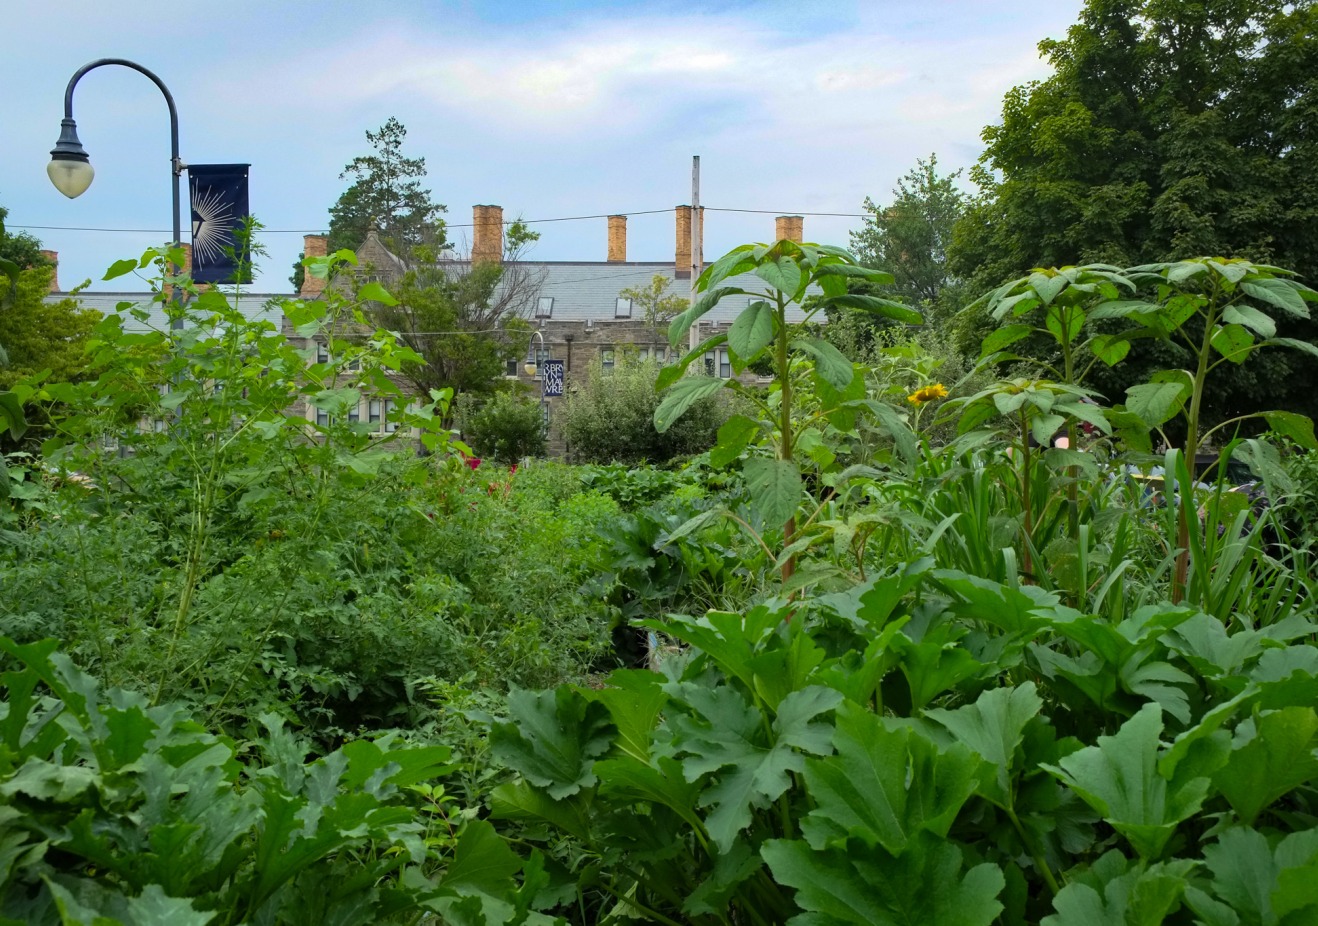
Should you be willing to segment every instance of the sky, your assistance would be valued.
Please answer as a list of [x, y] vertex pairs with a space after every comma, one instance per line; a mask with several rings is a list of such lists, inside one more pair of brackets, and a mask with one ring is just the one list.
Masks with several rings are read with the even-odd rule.
[[[351, 158], [371, 152], [364, 134], [396, 116], [407, 129], [404, 153], [425, 158], [433, 199], [448, 206], [451, 239], [468, 242], [473, 204], [503, 205], [506, 219], [529, 219], [542, 236], [526, 256], [544, 260], [605, 260], [607, 220], [540, 222], [545, 219], [635, 212], [628, 223], [628, 259], [662, 261], [674, 258], [674, 206], [691, 201], [692, 155], [700, 156], [707, 261], [746, 241], [771, 240], [775, 214], [805, 214], [805, 240], [847, 245], [867, 195], [882, 205], [916, 160], [936, 153], [942, 170], [969, 168], [982, 153], [981, 131], [1000, 118], [1002, 97], [1014, 86], [1049, 75], [1036, 47], [1040, 39], [1063, 36], [1080, 12], [1082, 0], [892, 0], [669, 2], [479, 0], [231, 1], [223, 3], [63, 0], [60, 4], [16, 2], [6, 9], [0, 47], [0, 198], [10, 231], [27, 231], [60, 255], [59, 283], [66, 289], [90, 278], [92, 291], [123, 290], [132, 284], [100, 281], [107, 267], [168, 239], [171, 220], [168, 116], [164, 99], [147, 78], [125, 67], [99, 67], [77, 84], [73, 115], [97, 176], [86, 194], [69, 201], [51, 185], [44, 171], [59, 130], [65, 86], [78, 67], [102, 57], [130, 58], [155, 72], [171, 91], [179, 111], [181, 159], [194, 163], [251, 163], [250, 208], [267, 229], [254, 290], [289, 293], [288, 278], [305, 234], [325, 231], [330, 207], [350, 183], [339, 176]], [[185, 236], [188, 219], [186, 175], [182, 187]]]

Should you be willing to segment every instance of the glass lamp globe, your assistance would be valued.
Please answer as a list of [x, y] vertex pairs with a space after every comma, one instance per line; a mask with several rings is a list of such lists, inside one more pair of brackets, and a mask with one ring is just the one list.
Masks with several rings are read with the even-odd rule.
[[69, 199], [79, 197], [89, 186], [94, 178], [94, 170], [88, 160], [52, 158], [47, 167], [48, 174], [54, 186]]

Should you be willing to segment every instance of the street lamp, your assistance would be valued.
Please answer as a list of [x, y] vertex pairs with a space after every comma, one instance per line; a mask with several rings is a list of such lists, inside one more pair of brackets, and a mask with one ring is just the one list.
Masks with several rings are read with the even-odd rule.
[[94, 61], [80, 68], [70, 80], [65, 91], [64, 112], [59, 139], [51, 153], [51, 160], [47, 168], [49, 177], [56, 188], [67, 197], [75, 198], [85, 192], [94, 178], [94, 171], [87, 155], [78, 138], [72, 110], [73, 95], [76, 84], [89, 71], [105, 65], [119, 65], [138, 71], [154, 82], [164, 96], [169, 110], [171, 139], [171, 167], [173, 179], [173, 235], [172, 246], [178, 248], [181, 242], [181, 226], [179, 177], [185, 167], [179, 156], [179, 139], [177, 110], [171, 94], [159, 77], [143, 66], [125, 59], [106, 58]]
[[534, 349], [535, 343], [535, 339], [539, 338], [539, 346], [542, 352], [546, 349], [543, 335], [540, 330], [536, 329], [532, 331], [532, 338], [530, 346], [529, 358], [524, 365], [524, 370], [527, 375], [534, 377], [537, 373], [538, 369], [537, 364], [537, 354]]

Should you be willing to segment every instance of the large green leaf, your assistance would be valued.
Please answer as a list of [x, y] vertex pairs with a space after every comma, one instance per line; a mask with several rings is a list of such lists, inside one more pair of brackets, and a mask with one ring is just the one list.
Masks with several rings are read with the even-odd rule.
[[761, 515], [766, 526], [775, 529], [783, 525], [795, 515], [801, 503], [803, 485], [798, 466], [792, 461], [763, 457], [755, 457], [746, 461], [743, 468], [747, 489], [755, 508]]
[[684, 343], [688, 331], [696, 321], [715, 307], [722, 298], [731, 295], [747, 295], [746, 291], [736, 287], [719, 287], [704, 292], [693, 304], [670, 321], [668, 327], [669, 342], [672, 347], [678, 347]]
[[473, 820], [467, 823], [459, 837], [453, 858], [442, 879], [442, 887], [462, 893], [482, 892], [495, 893], [510, 885], [511, 879], [521, 868], [521, 859], [517, 856], [489, 822], [484, 820]]
[[882, 719], [867, 710], [849, 702], [839, 708], [833, 740], [835, 756], [806, 762], [805, 781], [816, 807], [802, 823], [802, 834], [818, 850], [853, 839], [881, 847], [893, 856], [902, 854], [922, 830], [944, 838], [963, 805], [975, 790], [975, 775], [980, 762], [965, 745], [955, 744], [943, 750], [928, 737], [909, 727], [889, 728]]
[[925, 716], [947, 728], [957, 740], [985, 759], [990, 771], [989, 776], [981, 776], [980, 793], [995, 804], [1009, 810], [1013, 807], [1012, 768], [1016, 753], [1022, 742], [1026, 725], [1044, 706], [1032, 681], [1018, 687], [992, 689], [981, 694], [974, 704], [951, 710], [927, 710]]
[[1083, 312], [1079, 308], [1056, 305], [1050, 305], [1046, 311], [1045, 318], [1045, 326], [1059, 343], [1069, 343], [1074, 341], [1080, 334], [1083, 328], [1085, 317]]
[[846, 357], [831, 343], [821, 338], [802, 338], [791, 341], [791, 348], [809, 354], [814, 360], [817, 374], [834, 388], [840, 391], [845, 390], [851, 385], [855, 374], [852, 362]]
[[767, 302], [759, 300], [753, 302], [737, 316], [728, 332], [728, 345], [732, 352], [744, 362], [749, 360], [770, 344], [774, 336], [775, 309]]
[[1115, 849], [1100, 858], [1088, 872], [1083, 872], [1057, 894], [1053, 903], [1056, 913], [1041, 920], [1041, 926], [1159, 926], [1178, 909], [1196, 863], [1187, 859], [1149, 865], [1142, 861], [1131, 864]]
[[1311, 451], [1318, 451], [1318, 442], [1315, 438], [1314, 422], [1305, 415], [1284, 411], [1270, 411], [1262, 413], [1270, 429]]
[[826, 305], [863, 311], [876, 316], [887, 318], [907, 324], [916, 325], [922, 324], [924, 320], [921, 314], [902, 303], [880, 297], [858, 294], [848, 294], [827, 299]]
[[1247, 304], [1229, 304], [1222, 309], [1222, 319], [1227, 323], [1241, 325], [1251, 330], [1260, 337], [1267, 338], [1275, 337], [1276, 331], [1276, 323], [1270, 316]]
[[[1312, 829], [1288, 835], [1273, 848], [1263, 834], [1247, 827], [1235, 827], [1219, 832], [1217, 841], [1203, 849], [1204, 862], [1212, 876], [1213, 897], [1197, 889], [1187, 891], [1187, 904], [1207, 923], [1228, 922], [1300, 926], [1318, 921], [1318, 879], [1318, 830]], [[1281, 918], [1300, 911], [1304, 913], [1294, 918]]]
[[763, 261], [754, 268], [754, 273], [774, 288], [778, 290], [790, 299], [795, 299], [803, 285], [804, 279], [800, 265], [789, 257], [779, 255]]
[[1217, 327], [1210, 340], [1212, 348], [1229, 361], [1235, 363], [1243, 363], [1248, 357], [1254, 344], [1254, 338], [1244, 326], [1237, 324], [1229, 324]]
[[1057, 766], [1041, 766], [1063, 781], [1123, 835], [1143, 858], [1152, 860], [1158, 857], [1178, 825], [1198, 811], [1208, 793], [1209, 778], [1189, 776], [1184, 766], [1178, 766], [1170, 779], [1162, 777], [1158, 770], [1159, 739], [1163, 726], [1160, 706], [1152, 703], [1146, 705], [1114, 735], [1098, 737], [1097, 745], [1085, 748], [1062, 759]]
[[1095, 335], [1088, 343], [1089, 349], [1106, 365], [1110, 367], [1121, 361], [1129, 352], [1131, 348], [1131, 343], [1129, 339], [1118, 335]]
[[782, 701], [766, 738], [764, 715], [732, 687], [709, 688], [694, 683], [668, 685], [669, 694], [688, 703], [692, 713], [675, 715], [671, 723], [677, 734], [674, 745], [683, 757], [683, 773], [689, 782], [713, 776], [701, 794], [700, 806], [713, 808], [706, 822], [710, 836], [722, 852], [729, 852], [739, 832], [751, 824], [752, 811], [778, 798], [791, 784], [790, 774], [803, 771], [805, 760], [800, 751], [818, 754], [829, 750], [829, 726], [813, 721], [818, 715], [834, 708], [843, 698], [839, 692], [815, 685], [792, 693]]
[[589, 697], [606, 705], [618, 734], [616, 744], [621, 751], [642, 761], [649, 761], [652, 734], [667, 697], [661, 686], [662, 677], [650, 671], [620, 669], [610, 673], [602, 689], [588, 693]]
[[1011, 324], [999, 328], [990, 333], [982, 343], [981, 352], [981, 357], [985, 357], [1004, 349], [1028, 336], [1034, 330], [1031, 326], [1022, 324]]
[[653, 421], [656, 430], [662, 433], [666, 432], [686, 410], [699, 400], [714, 394], [724, 387], [726, 381], [714, 377], [702, 376], [688, 376], [677, 381], [665, 393], [663, 399], [654, 412]]
[[1255, 299], [1280, 309], [1295, 317], [1309, 318], [1309, 311], [1295, 283], [1288, 280], [1273, 278], [1242, 282], [1241, 290]]
[[593, 760], [607, 752], [612, 744], [614, 729], [610, 723], [608, 710], [602, 702], [589, 700], [565, 685], [556, 690], [537, 693], [515, 688], [508, 696], [508, 721], [492, 723], [489, 739], [492, 753], [506, 766], [518, 772], [531, 783], [546, 790], [551, 797], [561, 799], [595, 784], [596, 778], [592, 770]]
[[736, 460], [759, 432], [761, 427], [759, 422], [744, 415], [732, 415], [718, 429], [716, 446], [710, 450], [710, 464], [715, 467], [724, 467]]
[[1189, 389], [1185, 384], [1177, 382], [1162, 382], [1141, 384], [1126, 389], [1127, 397], [1126, 408], [1151, 428], [1160, 426], [1179, 412], [1189, 398]]
[[7, 430], [10, 436], [15, 440], [21, 439], [27, 429], [27, 425], [22, 404], [14, 393], [7, 391], [0, 393], [0, 433]]
[[986, 862], [965, 871], [961, 850], [957, 845], [925, 834], [908, 852], [895, 860], [879, 849], [855, 845], [818, 851], [801, 841], [769, 840], [760, 851], [778, 882], [796, 889], [796, 903], [808, 912], [788, 920], [789, 926], [911, 926], [930, 923], [939, 926], [989, 926], [1003, 908], [997, 897], [1006, 882], [998, 866]]
[[1226, 765], [1214, 775], [1213, 781], [1245, 825], [1252, 825], [1259, 813], [1282, 796], [1304, 783], [1318, 779], [1318, 757], [1314, 754], [1318, 743], [1318, 715], [1313, 708], [1295, 706], [1272, 712], [1244, 721], [1236, 730], [1237, 745]]

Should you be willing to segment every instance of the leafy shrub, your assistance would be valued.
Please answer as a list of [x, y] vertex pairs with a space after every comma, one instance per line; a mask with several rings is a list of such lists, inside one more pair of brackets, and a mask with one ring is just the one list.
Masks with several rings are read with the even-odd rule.
[[540, 403], [505, 392], [499, 392], [473, 409], [464, 408], [460, 413], [460, 420], [464, 436], [478, 456], [506, 463], [515, 463], [525, 458], [543, 456], [545, 452], [545, 438], [542, 407]]
[[524, 912], [545, 882], [530, 868], [524, 890], [513, 880], [522, 863], [481, 820], [450, 830], [461, 809], [429, 783], [448, 770], [446, 747], [401, 748], [388, 741], [355, 741], [315, 761], [275, 717], [262, 717], [266, 733], [244, 746], [208, 733], [177, 704], [150, 706], [141, 695], [116, 689], [104, 693], [48, 640], [22, 647], [0, 637], [0, 648], [20, 665], [2, 676], [5, 709], [0, 716], [0, 837], [7, 852], [0, 878], [0, 918], [36, 925], [159, 923], [201, 926], [212, 923], [339, 924], [415, 923], [425, 914], [461, 915], [491, 904]]
[[707, 397], [694, 403], [679, 422], [661, 434], [654, 428], [653, 417], [659, 402], [655, 381], [661, 367], [652, 361], [633, 360], [623, 355], [614, 369], [606, 370], [598, 360], [591, 364], [583, 383], [574, 387], [565, 398], [559, 417], [560, 427], [574, 461], [597, 463], [662, 463], [709, 449], [715, 442], [718, 429], [731, 413], [724, 397]]
[[1318, 796], [1318, 650], [1304, 642], [1318, 627], [1302, 617], [1259, 630], [1170, 603], [1148, 606], [1121, 621], [1075, 611], [1036, 587], [1005, 585], [934, 566], [929, 557], [831, 597], [645, 624], [687, 646], [654, 671], [617, 671], [602, 689], [512, 693], [507, 717], [490, 727], [491, 750], [519, 776], [494, 792], [494, 816], [568, 834], [581, 900], [602, 919], [627, 914], [667, 922], [951, 923], [986, 926], [995, 921], [1080, 926], [1102, 908], [1112, 921], [1297, 922], [1318, 913], [1312, 874], [1318, 851], [1313, 809]]

